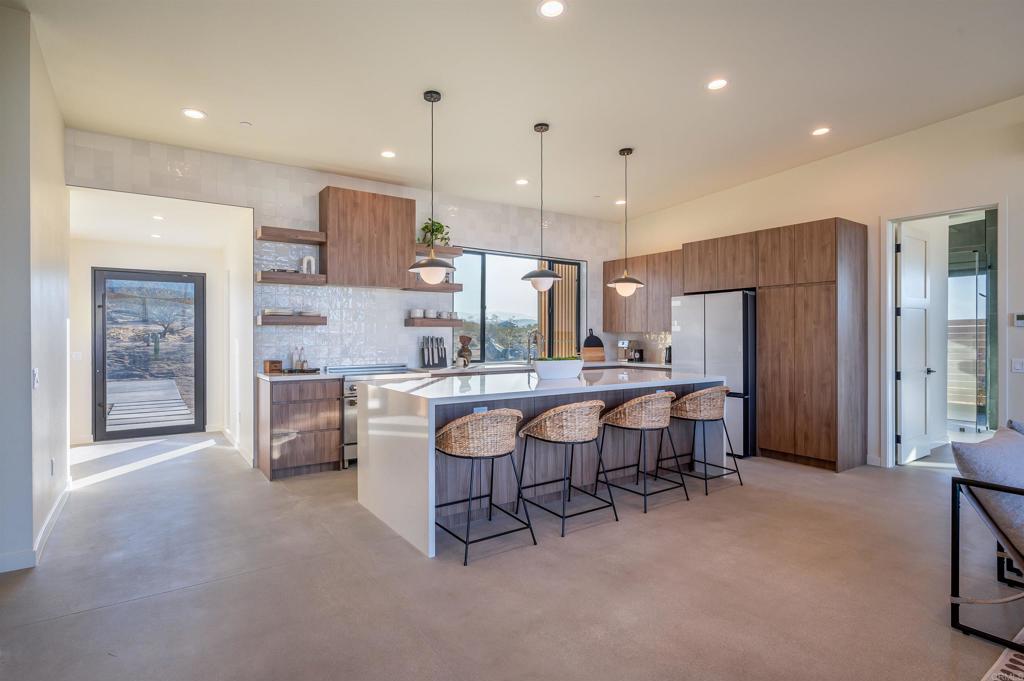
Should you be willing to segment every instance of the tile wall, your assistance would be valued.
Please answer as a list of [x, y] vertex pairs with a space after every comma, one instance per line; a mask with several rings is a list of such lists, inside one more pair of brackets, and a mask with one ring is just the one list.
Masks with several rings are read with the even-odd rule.
[[[417, 199], [417, 225], [427, 218], [429, 194], [424, 190], [203, 151], [67, 128], [65, 156], [67, 185], [71, 185], [249, 207], [253, 208], [255, 224], [318, 230], [318, 192], [329, 185]], [[253, 314], [266, 307], [311, 308], [327, 313], [327, 327], [256, 327], [254, 360], [257, 371], [265, 358], [287, 359], [294, 346], [304, 346], [306, 358], [314, 365], [406, 363], [417, 367], [420, 336], [445, 334], [403, 326], [408, 308], [452, 309], [451, 295], [362, 288], [256, 285]], [[467, 247], [523, 253], [537, 252], [537, 210], [440, 194], [435, 203], [439, 219], [452, 227], [452, 242]], [[601, 329], [602, 293], [602, 261], [621, 257], [621, 227], [614, 223], [567, 215], [546, 213], [545, 251], [552, 256], [586, 261], [587, 303], [582, 326]], [[254, 248], [255, 270], [296, 265], [303, 255], [315, 254], [314, 248], [257, 241]], [[611, 354], [614, 337], [602, 336]]]

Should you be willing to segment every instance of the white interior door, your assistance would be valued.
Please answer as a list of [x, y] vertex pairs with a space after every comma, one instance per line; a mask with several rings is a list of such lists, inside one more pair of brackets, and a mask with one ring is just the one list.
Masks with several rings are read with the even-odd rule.
[[945, 442], [944, 402], [940, 393], [945, 387], [939, 384], [938, 370], [944, 369], [944, 360], [938, 361], [938, 355], [946, 355], [942, 338], [946, 311], [935, 300], [935, 286], [946, 283], [934, 281], [939, 267], [946, 268], [945, 263], [939, 262], [938, 244], [930, 244], [931, 240], [942, 239], [939, 229], [929, 229], [929, 225], [908, 222], [900, 225], [897, 237], [901, 248], [898, 257], [897, 302], [900, 312], [897, 321], [897, 432], [899, 436], [897, 447], [898, 462], [903, 464], [928, 455], [933, 447]]

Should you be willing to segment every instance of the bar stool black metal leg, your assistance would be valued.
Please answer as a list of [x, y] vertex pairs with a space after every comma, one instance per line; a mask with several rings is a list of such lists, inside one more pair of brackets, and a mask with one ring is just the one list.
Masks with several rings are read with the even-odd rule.
[[691, 460], [689, 464], [689, 470], [695, 471], [696, 465], [695, 448], [696, 432], [696, 428], [697, 422], [693, 421], [689, 421], [692, 425], [691, 440]]
[[488, 521], [492, 521], [493, 499], [494, 465], [495, 461], [492, 457], [490, 461], [490, 470], [488, 490]]
[[[525, 439], [523, 451], [522, 470], [518, 472], [513, 464], [513, 471], [517, 473], [517, 484], [520, 488], [525, 474], [525, 469], [529, 446], [529, 443], [532, 437], [528, 436]], [[517, 496], [514, 513], [518, 515], [520, 503], [519, 495]], [[512, 456], [514, 464], [514, 453], [510, 456]]]
[[703, 457], [704, 479], [705, 495], [708, 496], [708, 475], [707, 452], [706, 430], [704, 421], [701, 421], [702, 437]]
[[[595, 442], [598, 448], [599, 456], [603, 450], [603, 445], [604, 437], [607, 427], [602, 425], [599, 436], [599, 440]], [[595, 471], [594, 493], [597, 494], [597, 490], [600, 483], [600, 469]], [[605, 482], [607, 486], [607, 474]]]
[[681, 463], [678, 458], [678, 454], [674, 444], [674, 440], [671, 433], [671, 425], [666, 430], [667, 432], [675, 463], [679, 472], [680, 478], [687, 502], [690, 499], [688, 493], [685, 480], [686, 476], [684, 475]]
[[464, 566], [468, 566], [468, 557], [470, 537], [470, 533], [471, 515], [473, 499], [473, 480], [475, 472], [475, 467], [476, 461], [473, 459], [470, 460], [469, 491], [467, 509], [467, 514], [464, 557]]
[[739, 470], [738, 458], [735, 453], [724, 418], [721, 420], [729, 449], [729, 454], [732, 455], [733, 463], [740, 485], [743, 485], [742, 477]]
[[[514, 477], [517, 479], [517, 507], [521, 501], [526, 519], [526, 523], [530, 533], [534, 545], [538, 544], [532, 527], [532, 523], [529, 516], [528, 505], [523, 498], [522, 489], [520, 482], [521, 478], [516, 466], [514, 454], [508, 456], [513, 468]], [[518, 510], [515, 516], [518, 520]], [[524, 457], [524, 467], [525, 465], [525, 455]]]
[[569, 455], [570, 445], [567, 444], [563, 446], [563, 476], [561, 488], [561, 537], [565, 536], [566, 509], [567, 493], [567, 483], [569, 475]]
[[641, 456], [643, 467], [643, 511], [646, 515], [648, 509], [647, 462], [646, 430], [640, 430], [641, 446]]
[[[607, 471], [603, 462], [603, 437], [600, 442], [594, 441], [598, 451], [597, 474], [604, 473], [605, 482], [609, 497], [609, 503], [611, 504], [615, 521], [618, 522], [619, 520], [612, 492], [612, 488], [608, 480]], [[594, 491], [596, 497], [598, 484], [596, 481]]]
[[659, 480], [659, 471], [662, 454], [664, 438], [664, 430], [659, 431], [659, 441], [657, 449], [656, 465], [654, 469], [654, 476], [655, 480]]
[[573, 443], [570, 447], [569, 461], [568, 474], [569, 479], [568, 484], [568, 502], [571, 502], [572, 492], [572, 482], [571, 484], [572, 473], [574, 469], [574, 460], [575, 444]]

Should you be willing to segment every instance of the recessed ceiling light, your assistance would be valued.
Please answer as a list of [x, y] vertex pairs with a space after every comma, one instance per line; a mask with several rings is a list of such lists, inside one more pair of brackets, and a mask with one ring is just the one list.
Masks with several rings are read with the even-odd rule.
[[151, 237], [155, 239], [157, 239], [161, 238], [161, 235], [159, 234], [151, 234]]
[[151, 217], [155, 220], [159, 221], [163, 221], [164, 219], [164, 217], [160, 215], [154, 215]]
[[813, 130], [811, 134], [814, 136], [820, 136], [828, 134], [832, 130], [828, 127], [820, 127]]
[[380, 155], [385, 158], [394, 158], [396, 157], [396, 153], [394, 151], [388, 150], [383, 150]]
[[716, 79], [709, 82], [706, 87], [710, 90], [719, 90], [724, 88], [728, 83], [728, 81], [724, 79]]
[[192, 108], [185, 108], [181, 110], [185, 116], [192, 119], [201, 120], [206, 118], [207, 114], [200, 110]]
[[515, 185], [516, 184], [521, 186], [529, 184], [528, 180], [524, 178], [520, 178], [515, 181]]
[[624, 205], [626, 204], [626, 200], [622, 199], [620, 199], [615, 201], [615, 205]]
[[562, 0], [543, 0], [538, 6], [537, 13], [546, 18], [554, 18], [559, 16], [565, 11], [565, 2]]

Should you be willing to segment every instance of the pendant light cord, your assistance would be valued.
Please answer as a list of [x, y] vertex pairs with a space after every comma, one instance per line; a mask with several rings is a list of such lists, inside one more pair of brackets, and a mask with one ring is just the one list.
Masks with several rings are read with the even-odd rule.
[[543, 138], [544, 134], [542, 131], [540, 134], [540, 252], [541, 260], [543, 260], [544, 250], [544, 147]]
[[430, 245], [433, 250], [435, 240], [434, 219], [434, 102], [430, 102], [430, 126], [431, 130], [430, 141], [430, 150], [431, 194], [431, 206], [430, 210], [431, 232], [431, 240]]
[[628, 155], [624, 155], [624, 202], [623, 206], [624, 210], [624, 254], [625, 260], [624, 265], [624, 269], [628, 269]]

